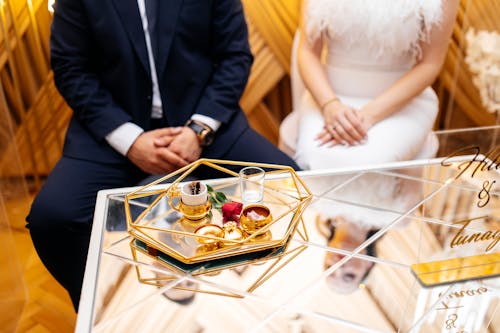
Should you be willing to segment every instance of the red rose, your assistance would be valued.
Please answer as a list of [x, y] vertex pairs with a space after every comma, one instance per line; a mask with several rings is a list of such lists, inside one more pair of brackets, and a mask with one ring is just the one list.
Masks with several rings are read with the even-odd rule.
[[224, 203], [222, 207], [223, 223], [229, 222], [230, 221], [234, 221], [238, 223], [239, 223], [239, 216], [241, 213], [243, 207], [242, 203], [232, 201], [230, 202]]

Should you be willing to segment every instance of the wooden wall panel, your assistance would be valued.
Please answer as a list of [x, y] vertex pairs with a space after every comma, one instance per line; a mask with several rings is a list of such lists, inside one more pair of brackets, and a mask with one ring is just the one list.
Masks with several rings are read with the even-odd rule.
[[[49, 32], [51, 16], [47, 9], [47, 1], [17, 1], [7, 0], [0, 7], [0, 87], [3, 91], [1, 112], [3, 121], [0, 125], [1, 136], [5, 138], [0, 145], [0, 176], [5, 178], [12, 177], [27, 177], [33, 181], [35, 191], [41, 184], [40, 177], [45, 177], [55, 164], [61, 153], [63, 137], [71, 113], [54, 86], [52, 74], [49, 67]], [[12, 161], [16, 159], [22, 162], [20, 167], [13, 167]]]

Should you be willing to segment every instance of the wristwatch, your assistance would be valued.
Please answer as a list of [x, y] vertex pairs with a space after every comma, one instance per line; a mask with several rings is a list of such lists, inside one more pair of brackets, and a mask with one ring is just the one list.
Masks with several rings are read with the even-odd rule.
[[198, 138], [200, 146], [205, 147], [210, 145], [213, 141], [215, 137], [215, 134], [213, 130], [207, 125], [201, 122], [191, 119], [186, 122], [185, 126], [188, 127], [194, 131]]

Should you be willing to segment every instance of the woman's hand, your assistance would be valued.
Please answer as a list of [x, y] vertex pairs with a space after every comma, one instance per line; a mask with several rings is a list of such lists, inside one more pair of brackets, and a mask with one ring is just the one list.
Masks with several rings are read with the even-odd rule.
[[366, 138], [367, 125], [370, 125], [363, 117], [360, 112], [338, 101], [336, 101], [325, 106], [323, 113], [325, 124], [323, 130], [317, 135], [316, 139], [320, 141], [320, 146], [329, 143], [331, 147], [336, 144], [343, 144], [356, 145]]

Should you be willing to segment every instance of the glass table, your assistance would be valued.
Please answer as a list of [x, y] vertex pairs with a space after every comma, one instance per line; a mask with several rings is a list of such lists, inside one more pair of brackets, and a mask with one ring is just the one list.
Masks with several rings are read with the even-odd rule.
[[[126, 229], [124, 206], [125, 196], [138, 188], [126, 188], [100, 191], [98, 196], [76, 332], [380, 332], [490, 332], [500, 332], [500, 244], [500, 178], [497, 168], [500, 158], [498, 127], [468, 130], [436, 132], [433, 136], [435, 150], [431, 150], [434, 157], [382, 165], [367, 165], [354, 168], [307, 171], [296, 173], [312, 193], [312, 200], [302, 214], [299, 226], [279, 252], [266, 253], [260, 260], [239, 259], [224, 269], [203, 272], [204, 262], [195, 269], [173, 269], [145, 249], [133, 255], [134, 241]], [[277, 193], [288, 194], [291, 184], [290, 176], [266, 175], [266, 184]], [[237, 188], [234, 177], [202, 181], [233, 195]], [[168, 204], [160, 200], [149, 213], [150, 217], [161, 216], [164, 223], [171, 223]], [[149, 197], [130, 200], [131, 214], [135, 217], [152, 203]], [[156, 184], [151, 189], [160, 190], [167, 184]], [[157, 284], [143, 283], [146, 275]]]

